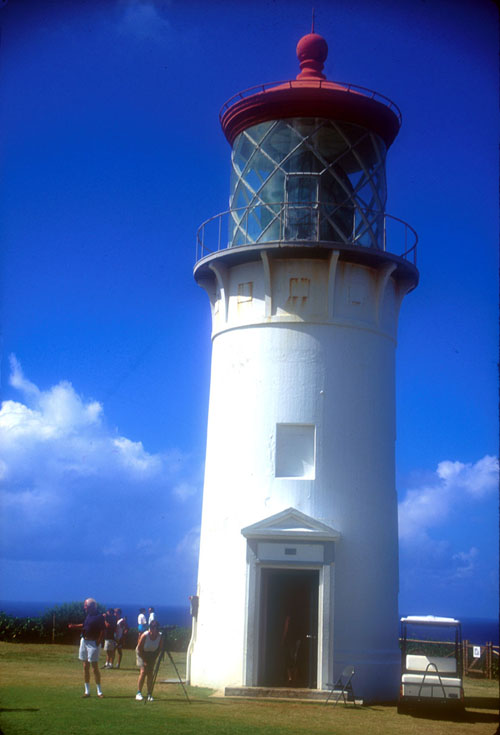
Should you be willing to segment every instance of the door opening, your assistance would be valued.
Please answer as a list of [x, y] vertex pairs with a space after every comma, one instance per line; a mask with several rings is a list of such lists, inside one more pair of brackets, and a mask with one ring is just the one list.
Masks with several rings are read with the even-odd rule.
[[259, 686], [316, 688], [317, 683], [318, 608], [319, 570], [276, 569], [264, 568], [261, 571], [261, 607], [259, 641]]

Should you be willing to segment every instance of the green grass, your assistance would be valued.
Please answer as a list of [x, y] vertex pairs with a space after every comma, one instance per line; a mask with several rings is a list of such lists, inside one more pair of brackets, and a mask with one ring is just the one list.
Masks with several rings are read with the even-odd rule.
[[[83, 678], [76, 647], [44, 644], [37, 645], [0, 643], [0, 726], [4, 735], [89, 735], [129, 735], [169, 733], [176, 735], [327, 735], [391, 735], [409, 734], [490, 735], [496, 732], [497, 724], [496, 698], [498, 694], [498, 682], [467, 680], [466, 693], [469, 698], [466, 715], [460, 722], [397, 714], [396, 707], [378, 706], [353, 708], [309, 702], [229, 699], [211, 696], [211, 691], [190, 687], [188, 691], [192, 704], [187, 703], [180, 684], [157, 684], [154, 703], [146, 704], [135, 701], [137, 674], [134, 651], [125, 651], [121, 670], [101, 670], [104, 699], [95, 697], [95, 686], [91, 678], [91, 698], [82, 700]], [[174, 678], [175, 674], [169, 662], [162, 665], [159, 678]], [[184, 654], [173, 654], [182, 674]]]

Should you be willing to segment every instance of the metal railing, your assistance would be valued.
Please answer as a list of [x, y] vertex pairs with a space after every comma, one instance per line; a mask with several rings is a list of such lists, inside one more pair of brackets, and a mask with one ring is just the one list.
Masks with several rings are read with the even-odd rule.
[[[387, 97], [368, 88], [350, 83], [339, 82], [335, 81], [318, 79], [318, 80], [307, 80], [309, 85], [313, 81], [320, 88], [326, 88], [331, 89], [333, 84], [341, 88], [341, 91], [364, 94], [364, 96], [377, 101], [388, 107], [397, 116], [400, 126], [402, 122], [402, 113], [396, 104]], [[241, 100], [260, 92], [264, 92], [274, 87], [287, 88], [297, 88], [304, 87], [304, 80], [299, 80], [295, 79], [268, 83], [250, 87], [234, 95], [224, 103], [220, 110], [219, 117], [221, 122], [227, 110]]]
[[351, 205], [337, 205], [330, 203], [314, 202], [308, 203], [279, 202], [259, 204], [225, 211], [206, 220], [198, 229], [196, 239], [196, 261], [221, 250], [272, 243], [334, 244], [339, 247], [357, 248], [384, 251], [399, 256], [416, 266], [416, 250], [418, 239], [416, 231], [403, 220], [380, 211]]

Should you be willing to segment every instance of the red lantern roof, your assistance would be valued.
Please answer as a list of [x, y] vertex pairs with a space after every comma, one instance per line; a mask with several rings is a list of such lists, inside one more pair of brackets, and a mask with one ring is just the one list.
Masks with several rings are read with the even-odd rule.
[[225, 103], [221, 110], [220, 119], [224, 134], [231, 145], [239, 134], [248, 127], [271, 120], [298, 117], [318, 117], [357, 124], [379, 135], [389, 147], [395, 139], [401, 124], [401, 114], [397, 106], [387, 98], [368, 89], [355, 85], [328, 81], [322, 71], [328, 52], [326, 40], [319, 34], [312, 32], [301, 38], [296, 48], [301, 70], [296, 79], [279, 83], [274, 83], [253, 87], [237, 94]]

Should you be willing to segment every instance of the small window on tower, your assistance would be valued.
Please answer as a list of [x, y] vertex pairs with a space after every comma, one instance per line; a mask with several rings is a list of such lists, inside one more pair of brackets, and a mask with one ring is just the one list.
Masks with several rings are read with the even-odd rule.
[[308, 424], [277, 424], [276, 431], [276, 456], [275, 477], [314, 479], [315, 473], [315, 426]]
[[245, 283], [238, 283], [238, 289], [237, 302], [238, 304], [252, 301], [253, 282], [247, 282]]

